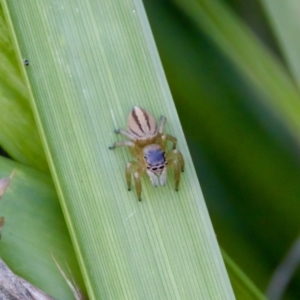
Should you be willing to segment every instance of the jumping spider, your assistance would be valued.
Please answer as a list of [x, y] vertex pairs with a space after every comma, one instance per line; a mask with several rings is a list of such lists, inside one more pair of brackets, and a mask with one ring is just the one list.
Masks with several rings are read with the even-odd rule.
[[[146, 173], [147, 173], [154, 187], [160, 185], [164, 186], [166, 184], [167, 168], [174, 167], [175, 190], [178, 191], [180, 179], [180, 172], [184, 172], [184, 160], [182, 154], [176, 149], [177, 139], [169, 134], [162, 134], [166, 123], [166, 118], [162, 115], [159, 128], [153, 116], [145, 110], [135, 105], [128, 117], [128, 131], [122, 130], [124, 129], [115, 130], [115, 133], [125, 135], [129, 140], [115, 142], [113, 146], [108, 148], [111, 149], [122, 146], [129, 147], [132, 155], [135, 160], [126, 164], [126, 178], [128, 190], [131, 190], [131, 173], [133, 174], [137, 196], [140, 202], [142, 189], [140, 177]], [[173, 143], [172, 149], [166, 153], [167, 143], [168, 140]]]

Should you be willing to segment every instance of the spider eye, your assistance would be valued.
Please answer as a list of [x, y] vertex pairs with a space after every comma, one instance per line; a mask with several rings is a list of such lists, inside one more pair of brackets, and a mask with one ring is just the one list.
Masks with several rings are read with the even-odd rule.
[[159, 168], [155, 167], [151, 169], [153, 170], [154, 171], [155, 171]]
[[161, 169], [165, 168], [164, 167], [164, 165], [162, 165], [158, 168]]

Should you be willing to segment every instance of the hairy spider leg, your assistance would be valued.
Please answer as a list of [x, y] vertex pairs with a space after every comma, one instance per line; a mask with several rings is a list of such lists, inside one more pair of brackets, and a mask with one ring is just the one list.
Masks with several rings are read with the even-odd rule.
[[161, 116], [160, 120], [160, 124], [158, 132], [161, 134], [163, 133], [166, 122], [167, 121], [165, 117], [163, 116]]
[[173, 143], [173, 147], [172, 148], [173, 150], [176, 149], [177, 143], [177, 139], [171, 135], [167, 134], [163, 135], [162, 134], [162, 139], [164, 142], [168, 140]]
[[180, 178], [180, 173], [184, 171], [184, 161], [181, 152], [175, 149], [176, 150], [171, 150], [167, 155], [168, 164], [168, 168], [173, 167], [174, 169], [174, 177], [175, 185], [175, 189], [177, 192], [179, 188]]
[[117, 134], [120, 134], [127, 137], [128, 138], [133, 141], [137, 140], [136, 139], [136, 137], [131, 134], [131, 133], [127, 131], [122, 129], [117, 129], [119, 130], [115, 130], [116, 135]]
[[129, 147], [133, 148], [135, 144], [131, 141], [126, 140], [124, 141], [118, 141], [113, 144], [113, 146], [110, 146], [109, 149], [111, 149], [111, 150], [116, 148], [119, 147], [126, 146], [124, 147]]
[[176, 153], [177, 157], [177, 160], [178, 158], [181, 168], [181, 172], [184, 172], [185, 166], [185, 165], [184, 161], [183, 156], [180, 151], [179, 151], [175, 149], [176, 150], [172, 150]]
[[140, 169], [139, 164], [136, 162], [132, 161], [132, 162], [127, 163], [126, 168], [126, 172], [125, 170], [126, 176], [126, 180], [129, 192], [131, 189], [131, 174], [133, 174], [135, 185], [136, 192], [138, 197], [138, 200], [141, 201], [141, 195], [142, 189], [140, 177], [140, 173], [142, 173]]
[[[128, 163], [127, 162], [125, 173], [128, 190], [129, 192], [131, 189], [131, 174], [133, 174], [134, 178], [136, 192], [138, 197], [138, 200], [141, 201], [141, 193], [142, 189], [141, 185], [140, 174], [141, 171], [138, 163], [133, 161]], [[119, 141], [115, 142], [113, 146], [109, 147], [109, 149], [113, 149], [117, 147], [123, 147], [121, 146], [130, 147], [133, 152], [135, 144], [131, 141], [126, 140], [124, 141]]]
[[160, 120], [160, 124], [159, 129], [158, 131], [161, 136], [162, 142], [165, 144], [166, 141], [168, 140], [172, 142], [173, 144], [173, 145], [172, 149], [176, 149], [177, 143], [177, 139], [171, 135], [167, 134], [163, 134], [163, 133], [167, 119], [163, 116], [161, 116]]

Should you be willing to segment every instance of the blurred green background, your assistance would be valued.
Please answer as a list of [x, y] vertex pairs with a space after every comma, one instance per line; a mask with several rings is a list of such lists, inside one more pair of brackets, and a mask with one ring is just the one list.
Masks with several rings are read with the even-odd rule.
[[[286, 254], [299, 233], [300, 189], [299, 145], [280, 116], [266, 105], [262, 104], [264, 96], [224, 53], [214, 41], [211, 33], [204, 28], [199, 28], [183, 10], [172, 1], [144, 1], [152, 29], [167, 77], [189, 146], [205, 198], [220, 245], [264, 293], [276, 268]], [[262, 47], [267, 47], [269, 52], [284, 64], [284, 60], [260, 2], [252, 1], [229, 1], [223, 1], [228, 10], [250, 29], [257, 38], [257, 44]], [[300, 275], [298, 270], [290, 283], [283, 299], [300, 299]]]

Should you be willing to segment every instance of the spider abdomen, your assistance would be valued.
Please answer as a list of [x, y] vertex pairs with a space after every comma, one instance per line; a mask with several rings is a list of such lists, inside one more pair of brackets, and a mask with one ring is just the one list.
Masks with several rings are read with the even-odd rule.
[[138, 140], [149, 140], [157, 136], [158, 131], [156, 122], [153, 116], [143, 109], [135, 105], [128, 117], [128, 131]]

